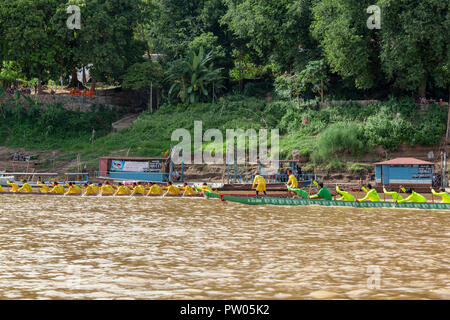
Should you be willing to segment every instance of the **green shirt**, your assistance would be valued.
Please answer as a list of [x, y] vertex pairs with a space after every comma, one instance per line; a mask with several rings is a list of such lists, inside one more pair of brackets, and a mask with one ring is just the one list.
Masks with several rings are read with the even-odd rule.
[[294, 192], [300, 197], [303, 199], [307, 199], [308, 197], [308, 192], [305, 191], [301, 189], [297, 188], [291, 188], [288, 184], [287, 186], [288, 190]]
[[326, 187], [322, 187], [318, 193], [317, 194], [310, 197], [312, 199], [319, 197], [325, 200], [332, 200], [332, 196], [330, 192]]

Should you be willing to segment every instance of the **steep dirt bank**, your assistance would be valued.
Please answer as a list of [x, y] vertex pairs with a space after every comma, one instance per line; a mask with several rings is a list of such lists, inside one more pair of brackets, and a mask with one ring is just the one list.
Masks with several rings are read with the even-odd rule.
[[[370, 180], [370, 176], [374, 174], [374, 162], [400, 157], [412, 157], [429, 161], [435, 163], [435, 172], [441, 173], [441, 151], [440, 146], [428, 147], [416, 146], [418, 147], [410, 147], [406, 145], [401, 145], [399, 149], [394, 152], [389, 152], [378, 147], [361, 159], [346, 159], [366, 166], [362, 175], [360, 171], [329, 171], [320, 167], [314, 167], [314, 173], [318, 175], [321, 179], [330, 183], [342, 183], [352, 185], [359, 184], [361, 179], [364, 183]], [[13, 149], [5, 147], [0, 147], [0, 171], [13, 172], [53, 172], [62, 174], [66, 172], [71, 172], [78, 171], [78, 165], [75, 153], [65, 153], [57, 150], [43, 151], [37, 151], [22, 149]], [[210, 182], [225, 183], [232, 182], [234, 177], [231, 169], [231, 181], [229, 180], [228, 169], [226, 165], [184, 165], [184, 172], [185, 180], [198, 182], [203, 181]], [[26, 156], [34, 156], [35, 159], [28, 161], [11, 161], [11, 157], [16, 153], [20, 153]], [[257, 165], [252, 165], [240, 170], [242, 175], [250, 175], [257, 171]], [[98, 168], [89, 164], [87, 171], [93, 179], [94, 173]], [[302, 168], [310, 166], [304, 160], [299, 162]], [[83, 169], [84, 163], [79, 166]], [[176, 169], [180, 172], [180, 167]]]

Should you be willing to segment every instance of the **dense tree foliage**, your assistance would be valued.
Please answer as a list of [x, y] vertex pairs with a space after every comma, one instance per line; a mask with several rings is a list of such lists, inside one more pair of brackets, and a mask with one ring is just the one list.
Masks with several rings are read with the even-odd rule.
[[[242, 89], [244, 79], [263, 77], [272, 81], [281, 76], [293, 80], [295, 96], [308, 90], [323, 99], [324, 94], [335, 94], [344, 87], [348, 95], [370, 89], [374, 91], [379, 89], [386, 93], [441, 95], [449, 90], [449, 54], [448, 43], [450, 24], [448, 1], [429, 0], [225, 0], [11, 0], [0, 3], [0, 79], [6, 85], [16, 79], [28, 80], [38, 78], [44, 81], [58, 79], [60, 75], [75, 75], [76, 69], [92, 64], [91, 73], [95, 80], [120, 85], [124, 80], [127, 87], [136, 87], [135, 83], [148, 84], [142, 77], [152, 75], [154, 65], [144, 60], [156, 54], [162, 58], [161, 67], [165, 73], [175, 74], [177, 67], [187, 64], [192, 59], [191, 52], [197, 52], [202, 46], [217, 70], [222, 70], [213, 77], [229, 79], [226, 83], [231, 90], [233, 81], [239, 81]], [[81, 28], [72, 30], [66, 27], [68, 5], [78, 5], [81, 10]], [[368, 28], [367, 21], [372, 15], [367, 8], [372, 5], [380, 7], [380, 29]], [[210, 100], [215, 96], [211, 88], [207, 96], [197, 85], [192, 90], [196, 95], [186, 101]], [[171, 77], [173, 83], [159, 81], [166, 93], [184, 77]], [[176, 94], [182, 101], [186, 95]]]

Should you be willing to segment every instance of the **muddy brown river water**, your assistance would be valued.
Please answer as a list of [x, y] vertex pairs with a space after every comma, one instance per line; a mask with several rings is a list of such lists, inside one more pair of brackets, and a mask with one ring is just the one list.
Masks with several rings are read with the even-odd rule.
[[0, 195], [0, 299], [450, 299], [450, 212], [438, 211], [303, 207], [254, 207], [203, 199], [92, 198]]

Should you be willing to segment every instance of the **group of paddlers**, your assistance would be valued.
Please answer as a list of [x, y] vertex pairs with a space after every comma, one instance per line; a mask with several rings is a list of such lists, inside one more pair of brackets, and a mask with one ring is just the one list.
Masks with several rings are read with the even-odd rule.
[[[205, 183], [200, 186], [191, 186], [186, 183], [182, 186], [176, 187], [172, 182], [168, 182], [165, 186], [158, 184], [149, 182], [149, 183], [136, 182], [131, 185], [124, 185], [123, 183], [111, 184], [108, 182], [96, 184], [92, 183], [87, 183], [83, 185], [78, 185], [71, 182], [67, 182], [63, 185], [54, 181], [50, 186], [40, 180], [37, 184], [40, 188], [39, 192], [46, 194], [82, 195], [83, 196], [93, 195], [104, 196], [102, 195], [115, 196], [119, 195], [122, 196], [126, 195], [133, 196], [137, 195], [148, 196], [154, 196], [158, 195], [165, 196], [169, 195], [174, 196], [180, 195], [185, 196], [190, 196], [208, 191], [212, 192], [212, 189]], [[33, 193], [33, 188], [27, 180], [22, 180], [22, 186], [20, 187], [14, 182], [7, 181], [7, 184], [11, 187], [10, 192], [17, 193]], [[1, 186], [0, 187], [0, 192], [4, 192]]]
[[[298, 182], [296, 176], [289, 171], [289, 179], [286, 185], [288, 196], [292, 196], [304, 199], [314, 199], [333, 200], [333, 197], [330, 191], [321, 183], [313, 182], [319, 190], [316, 194], [311, 195], [305, 190], [298, 188]], [[383, 185], [383, 193], [392, 197], [393, 202], [401, 203], [410, 202], [423, 203], [427, 201], [425, 197], [419, 193], [415, 192], [413, 188], [406, 189], [401, 186], [399, 192], [393, 191], [388, 191]], [[375, 188], [374, 189], [370, 183], [366, 187], [362, 186], [361, 188], [365, 195], [362, 199], [356, 199], [354, 195], [336, 185], [336, 193], [341, 196], [335, 200], [339, 201], [365, 201], [380, 202], [381, 200], [379, 195]], [[266, 181], [264, 177], [256, 173], [252, 187], [253, 189], [256, 184], [256, 195], [259, 196], [259, 192], [263, 192], [266, 196]], [[441, 197], [443, 203], [450, 203], [450, 195], [442, 188], [438, 193], [431, 187], [431, 192], [433, 196]], [[406, 196], [402, 196], [400, 191], [402, 191]], [[351, 190], [355, 192], [358, 190]]]

